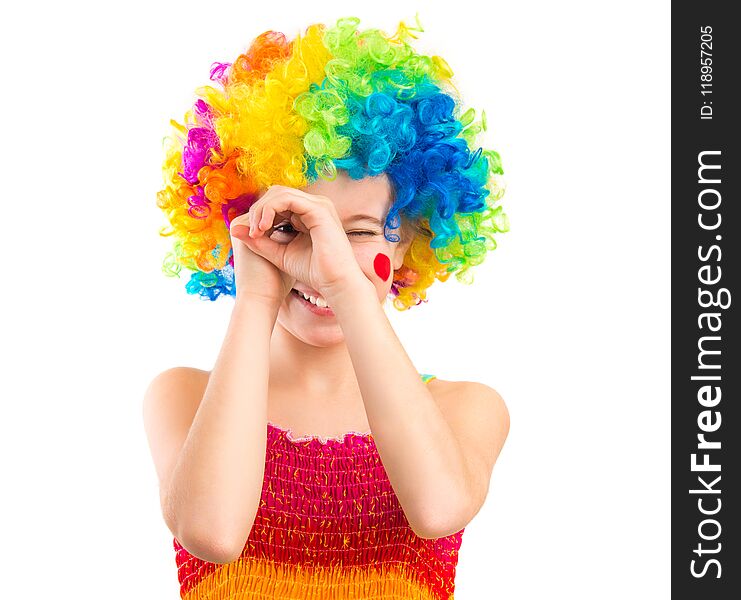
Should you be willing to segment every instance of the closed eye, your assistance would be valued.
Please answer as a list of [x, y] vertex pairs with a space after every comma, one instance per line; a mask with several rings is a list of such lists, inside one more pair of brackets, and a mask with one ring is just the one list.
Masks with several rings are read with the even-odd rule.
[[377, 235], [376, 232], [368, 231], [355, 231], [351, 232], [348, 232], [348, 235], [366, 235], [373, 236]]

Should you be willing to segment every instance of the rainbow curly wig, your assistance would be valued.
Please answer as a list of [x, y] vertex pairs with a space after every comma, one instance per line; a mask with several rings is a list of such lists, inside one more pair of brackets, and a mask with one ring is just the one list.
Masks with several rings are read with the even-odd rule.
[[289, 41], [281, 32], [267, 31], [255, 38], [248, 50], [232, 63], [213, 63], [209, 79], [219, 85], [197, 88], [198, 101], [185, 114], [184, 125], [172, 120], [173, 133], [165, 138], [164, 187], [157, 194], [157, 204], [166, 215], [170, 225], [160, 228], [160, 235], [174, 237], [174, 249], [165, 256], [163, 272], [177, 277], [183, 267], [192, 272], [185, 291], [212, 301], [222, 295], [235, 295], [234, 266], [229, 229], [232, 219], [246, 212], [268, 187], [277, 184], [296, 188], [307, 186], [319, 177], [332, 181], [340, 168], [354, 179], [387, 173], [395, 194], [383, 233], [391, 243], [401, 240], [392, 230], [408, 224], [414, 236], [402, 266], [394, 274], [391, 290], [394, 306], [401, 311], [426, 301], [426, 291], [436, 280], [445, 281], [453, 274], [463, 283], [473, 283], [471, 267], [482, 263], [487, 252], [496, 248], [495, 234], [510, 230], [507, 216], [497, 203], [504, 191], [499, 153], [476, 146], [477, 136], [487, 128], [484, 110], [476, 123], [473, 108], [464, 111], [448, 64], [441, 56], [417, 54], [408, 41], [423, 31], [417, 15], [415, 28], [400, 22], [393, 37], [377, 29], [358, 30], [359, 18], [340, 18], [333, 27], [315, 23]]

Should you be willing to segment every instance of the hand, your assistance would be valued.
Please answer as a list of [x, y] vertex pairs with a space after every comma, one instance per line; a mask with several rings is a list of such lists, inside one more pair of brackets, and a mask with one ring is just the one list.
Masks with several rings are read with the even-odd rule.
[[245, 213], [232, 220], [230, 226], [230, 234], [233, 253], [236, 294], [236, 301], [240, 302], [242, 298], [249, 296], [267, 300], [272, 306], [279, 307], [295, 283], [295, 279], [280, 270], [269, 261], [253, 251], [243, 240], [248, 234], [250, 223], [250, 213]]
[[326, 299], [354, 282], [367, 279], [358, 264], [333, 202], [327, 197], [308, 193], [286, 186], [274, 185], [248, 210], [250, 228], [248, 237], [240, 237], [249, 248], [277, 267], [280, 271], [312, 287]]

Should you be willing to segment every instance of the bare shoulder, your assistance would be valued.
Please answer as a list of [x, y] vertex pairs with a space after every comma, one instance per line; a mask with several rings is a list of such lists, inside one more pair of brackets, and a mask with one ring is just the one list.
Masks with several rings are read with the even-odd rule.
[[495, 402], [505, 402], [500, 394], [493, 388], [483, 383], [471, 381], [453, 381], [443, 380], [436, 377], [427, 382], [430, 390], [436, 398], [439, 397], [443, 399], [462, 394], [467, 397], [471, 396], [478, 397], [484, 396]]
[[156, 375], [150, 382], [146, 391], [144, 400], [145, 404], [156, 402], [158, 398], [171, 396], [175, 392], [182, 403], [187, 403], [187, 400], [198, 397], [199, 401], [203, 391], [208, 382], [209, 372], [196, 368], [179, 366], [167, 369]]
[[142, 406], [142, 415], [145, 429], [159, 479], [163, 492], [179, 451], [185, 440], [201, 401], [208, 379], [208, 372], [188, 367], [172, 367], [158, 374], [151, 380], [144, 394]]
[[197, 410], [208, 382], [209, 372], [189, 367], [172, 367], [156, 375], [150, 382], [144, 394], [142, 407], [145, 426], [149, 433], [162, 433], [151, 431], [156, 428], [160, 430], [169, 424], [191, 422]]
[[474, 435], [485, 432], [490, 432], [503, 443], [509, 431], [510, 423], [509, 411], [504, 400], [497, 390], [483, 383], [471, 381], [449, 381], [436, 378], [428, 382], [429, 389], [447, 420]]
[[483, 383], [467, 381], [437, 381], [433, 380], [427, 383], [446, 421], [452, 429], [462, 451], [467, 469], [467, 477], [471, 485], [469, 499], [471, 503], [468, 521], [477, 513], [487, 497], [492, 471], [507, 438], [510, 425], [509, 412], [500, 394], [493, 388]]

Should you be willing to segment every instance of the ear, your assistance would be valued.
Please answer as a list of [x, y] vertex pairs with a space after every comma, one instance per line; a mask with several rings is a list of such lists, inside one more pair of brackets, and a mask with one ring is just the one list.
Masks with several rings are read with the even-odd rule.
[[408, 224], [405, 221], [399, 228], [400, 241], [396, 243], [394, 252], [393, 263], [393, 270], [398, 270], [403, 264], [404, 258], [414, 238], [414, 229]]

